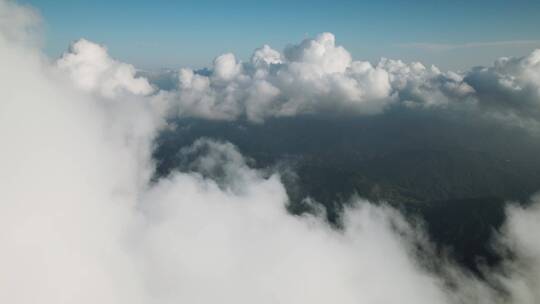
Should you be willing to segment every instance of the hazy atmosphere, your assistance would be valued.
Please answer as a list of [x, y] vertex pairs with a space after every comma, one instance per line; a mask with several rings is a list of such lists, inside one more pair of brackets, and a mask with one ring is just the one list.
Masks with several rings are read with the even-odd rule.
[[44, 49], [48, 56], [57, 57], [65, 50], [67, 44], [82, 37], [107, 46], [113, 56], [141, 68], [178, 68], [183, 67], [202, 68], [210, 64], [214, 56], [231, 51], [243, 60], [247, 60], [254, 48], [267, 44], [280, 50], [289, 45], [324, 32], [333, 32], [350, 52], [353, 58], [374, 62], [383, 57], [434, 64], [445, 70], [464, 70], [477, 65], [489, 65], [497, 58], [505, 56], [523, 56], [540, 47], [539, 18], [540, 5], [539, 1], [521, 0], [433, 1], [425, 0], [405, 1], [401, 0], [357, 1], [340, 0], [284, 1], [280, 0], [257, 2], [242, 0], [227, 1], [203, 0], [170, 1], [166, 0], [143, 1], [67, 0], [21, 0], [20, 4], [27, 4], [37, 8], [45, 21], [40, 29], [46, 34]]
[[160, 303], [273, 303], [536, 304], [540, 302], [540, 149], [540, 37], [538, 33], [540, 6], [535, 2], [480, 1], [473, 3], [391, 2], [267, 2], [261, 5], [242, 1], [228, 3], [205, 1], [105, 2], [0, 0], [0, 303]]

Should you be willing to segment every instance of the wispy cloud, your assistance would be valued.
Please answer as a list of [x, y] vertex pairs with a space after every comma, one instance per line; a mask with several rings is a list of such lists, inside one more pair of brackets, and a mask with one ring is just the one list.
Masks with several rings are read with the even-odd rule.
[[473, 48], [490, 47], [500, 47], [504, 46], [511, 47], [534, 46], [540, 46], [540, 40], [509, 40], [505, 41], [476, 42], [458, 43], [442, 43], [422, 42], [404, 43], [396, 44], [396, 46], [405, 48], [409, 48], [420, 49], [431, 51], [445, 51], [457, 49]]

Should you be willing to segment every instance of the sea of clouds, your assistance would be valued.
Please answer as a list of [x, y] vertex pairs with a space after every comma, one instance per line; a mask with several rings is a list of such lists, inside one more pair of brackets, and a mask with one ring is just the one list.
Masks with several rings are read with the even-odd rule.
[[[251, 169], [239, 151], [231, 144], [202, 139], [184, 152], [195, 155], [191, 172], [178, 172], [153, 182], [152, 141], [167, 124], [167, 118], [191, 116], [227, 120], [244, 118], [260, 124], [268, 117], [326, 112], [363, 115], [380, 113], [393, 106], [422, 107], [464, 107], [511, 121], [536, 122], [540, 97], [540, 50], [522, 58], [502, 58], [491, 67], [474, 69], [460, 74], [384, 58], [377, 65], [353, 60], [347, 50], [335, 44], [334, 35], [327, 33], [291, 46], [281, 53], [266, 46], [256, 50], [249, 62], [241, 62], [230, 53], [217, 57], [207, 75], [188, 69], [180, 69], [177, 89], [166, 91], [157, 89], [131, 65], [110, 58], [105, 47], [83, 39], [75, 42], [59, 60], [48, 59], [39, 48], [41, 21], [38, 12], [10, 1], [0, 0], [0, 273], [0, 303], [347, 303], [499, 303], [534, 304], [540, 302], [540, 202], [525, 209], [517, 206], [508, 208], [506, 223], [492, 242], [500, 251], [512, 253], [497, 269], [486, 269], [483, 281], [453, 263], [450, 256], [436, 256], [419, 223], [408, 222], [397, 210], [358, 199], [345, 211], [343, 229], [335, 229], [317, 215], [293, 216], [286, 211], [287, 194], [278, 174], [268, 174]], [[209, 177], [214, 171], [220, 171], [220, 180]]]

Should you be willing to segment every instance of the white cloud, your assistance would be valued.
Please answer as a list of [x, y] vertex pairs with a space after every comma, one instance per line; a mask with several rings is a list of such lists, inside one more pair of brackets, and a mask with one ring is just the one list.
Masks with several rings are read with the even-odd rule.
[[152, 93], [153, 89], [145, 78], [135, 76], [136, 70], [132, 65], [116, 61], [109, 56], [105, 47], [94, 43], [84, 39], [80, 39], [72, 44], [69, 49], [57, 62], [58, 67], [68, 73], [71, 79], [81, 88], [90, 91], [96, 92], [106, 97], [112, 98], [118, 95], [127, 93], [139, 95], [146, 95]]
[[237, 75], [241, 73], [241, 66], [237, 61], [234, 55], [230, 53], [228, 53], [217, 57], [214, 61], [214, 66], [213, 75], [216, 81], [221, 81], [226, 82], [234, 79]]
[[[539, 49], [522, 58], [499, 58], [492, 67], [478, 67], [464, 73], [442, 72], [435, 66], [427, 67], [418, 62], [407, 63], [397, 60], [383, 58], [375, 65], [365, 61], [355, 61], [344, 47], [335, 44], [335, 36], [330, 33], [323, 33], [312, 39], [307, 39], [298, 44], [287, 47], [283, 54], [266, 45], [254, 51], [249, 62], [240, 62], [231, 52], [217, 57], [208, 73], [199, 73], [190, 69], [180, 69], [177, 88], [167, 91], [160, 91], [153, 95], [154, 103], [173, 116], [187, 116], [223, 120], [245, 118], [254, 122], [262, 122], [269, 117], [290, 116], [306, 114], [337, 114], [358, 115], [379, 114], [391, 107], [399, 106], [429, 108], [460, 108], [465, 104], [468, 110], [477, 105], [493, 117], [528, 127], [538, 125], [540, 94]], [[136, 69], [131, 65], [112, 59], [104, 46], [82, 39], [71, 45], [70, 49], [55, 63], [64, 72], [81, 88], [107, 98], [113, 98], [127, 94], [145, 96], [156, 92], [147, 79], [136, 75]], [[4, 21], [9, 31], [4, 31], [4, 38], [13, 40], [15, 36], [28, 37], [24, 33], [37, 31], [31, 29], [40, 20], [34, 13], [15, 6], [13, 16], [19, 16]]]
[[[313, 39], [306, 39], [299, 44], [287, 47], [283, 54], [266, 45], [255, 51], [249, 62], [239, 62], [233, 54], [225, 54], [217, 57], [209, 75], [199, 75], [195, 72], [182, 69], [178, 91], [168, 95], [171, 104], [177, 104], [176, 111], [179, 116], [193, 116], [211, 119], [222, 119], [231, 120], [243, 117], [255, 122], [263, 122], [267, 117], [290, 116], [304, 114], [338, 113], [357, 114], [379, 114], [392, 105], [400, 104], [426, 107], [447, 105], [453, 101], [467, 99], [474, 93], [473, 89], [464, 82], [461, 75], [452, 72], [442, 73], [436, 67], [426, 68], [420, 63], [406, 64], [398, 60], [382, 59], [376, 66], [364, 61], [353, 61], [350, 54], [344, 47], [336, 45], [334, 34], [324, 32]], [[195, 81], [198, 85], [193, 84], [189, 81]]]
[[265, 70], [269, 65], [282, 63], [282, 54], [277, 51], [273, 49], [268, 45], [264, 45], [264, 46], [260, 48], [255, 50], [251, 58], [251, 62], [255, 68], [263, 68], [260, 70]]
[[322, 74], [343, 73], [350, 67], [352, 60], [350, 53], [344, 47], [335, 45], [335, 38], [333, 34], [329, 33], [322, 33], [314, 39], [307, 39], [303, 41], [298, 45], [289, 46], [285, 51], [285, 56], [290, 63], [298, 63], [302, 65], [312, 67], [316, 73]]
[[[287, 195], [277, 175], [266, 176], [250, 168], [239, 152], [229, 144], [201, 141], [183, 152], [188, 157], [196, 155], [192, 162], [193, 172], [178, 172], [167, 178], [150, 183], [152, 139], [163, 125], [163, 112], [159, 100], [165, 93], [147, 96], [145, 80], [134, 77], [130, 68], [110, 59], [100, 46], [88, 43], [62, 58], [59, 64], [71, 79], [59, 76], [57, 67], [43, 60], [39, 52], [0, 30], [0, 101], [0, 136], [2, 143], [0, 154], [0, 298], [1, 303], [313, 303], [492, 303], [503, 302], [487, 286], [427, 252], [421, 261], [416, 247], [430, 248], [422, 233], [408, 223], [394, 210], [362, 202], [345, 213], [344, 230], [334, 230], [318, 217], [290, 215], [286, 210]], [[232, 107], [239, 105], [237, 96], [251, 100], [253, 117], [267, 117], [257, 110], [271, 108], [272, 115], [283, 115], [285, 108], [307, 109], [311, 100], [301, 98], [301, 91], [294, 91], [297, 83], [314, 90], [319, 103], [331, 96], [352, 96], [347, 102], [364, 104], [363, 96], [384, 96], [389, 87], [382, 83], [394, 81], [386, 70], [363, 63], [350, 62], [346, 68], [324, 57], [327, 49], [346, 57], [327, 35], [321, 35], [316, 42], [305, 43], [309, 60], [296, 62], [296, 67], [285, 66], [272, 73], [277, 56], [267, 48], [263, 68], [270, 76], [257, 79], [230, 55], [216, 61], [213, 74], [205, 77], [184, 69], [180, 74], [180, 94], [193, 98], [195, 113], [222, 111], [226, 119], [240, 115]], [[508, 265], [509, 273], [499, 274], [515, 303], [538, 303], [538, 249], [535, 235], [538, 209], [534, 207], [527, 211], [512, 210], [507, 232], [527, 270], [524, 275]], [[421, 267], [429, 261], [443, 265], [458, 279], [456, 289], [448, 289], [443, 278]], [[281, 102], [280, 106], [258, 104], [257, 94], [269, 96], [268, 100]], [[9, 15], [11, 8], [0, 0], [1, 13]], [[306, 78], [287, 80], [298, 69]], [[291, 93], [294, 98], [280, 101], [282, 91]], [[373, 89], [368, 82], [378, 83]]]
[[36, 11], [29, 7], [21, 6], [11, 1], [0, 1], [0, 34], [4, 40], [1, 43], [13, 42], [19, 44], [31, 44], [35, 46], [39, 40], [40, 29], [38, 25], [41, 23], [41, 17]]
[[[54, 67], [42, 62], [30, 62], [25, 55], [11, 50], [8, 45], [0, 58], [3, 67], [0, 77], [13, 91], [0, 90], [3, 109], [0, 121], [0, 134], [6, 147], [0, 151], [1, 174], [0, 258], [0, 301], [4, 303], [168, 303], [189, 302], [206, 303], [301, 302], [324, 303], [335, 299], [343, 303], [380, 300], [391, 301], [404, 298], [415, 303], [442, 302], [445, 296], [436, 278], [419, 268], [407, 248], [407, 242], [391, 229], [390, 221], [399, 220], [398, 216], [378, 208], [365, 206], [350, 212], [348, 229], [342, 232], [334, 230], [318, 218], [292, 216], [285, 211], [286, 193], [277, 176], [266, 177], [247, 167], [241, 155], [229, 145], [201, 142], [185, 153], [201, 156], [193, 161], [195, 170], [203, 172], [223, 171], [224, 183], [219, 184], [196, 173], [178, 173], [151, 185], [147, 169], [151, 164], [149, 153], [152, 137], [159, 128], [151, 108], [139, 105], [150, 100], [122, 96], [113, 103], [103, 102], [92, 93], [75, 90], [60, 77], [55, 77]], [[394, 291], [388, 293], [385, 286], [395, 286]], [[199, 153], [204, 147], [209, 153]]]
[[504, 57], [499, 59], [490, 67], [482, 67], [476, 68], [467, 73], [466, 80], [477, 92], [477, 97], [483, 106], [505, 112], [515, 112], [521, 115], [526, 116], [530, 115], [538, 118], [540, 103], [540, 49], [534, 51], [527, 56], [518, 58], [508, 58]]
[[174, 105], [172, 116], [192, 116], [210, 119], [229, 120], [244, 118], [254, 122], [261, 122], [270, 117], [291, 116], [306, 114], [335, 114], [358, 115], [380, 114], [392, 107], [438, 108], [487, 111], [489, 116], [527, 127], [538, 126], [540, 97], [539, 49], [522, 58], [501, 58], [491, 67], [479, 67], [463, 73], [441, 71], [435, 66], [428, 67], [418, 62], [407, 63], [397, 60], [383, 58], [375, 65], [365, 61], [354, 61], [344, 47], [336, 45], [334, 36], [329, 33], [323, 33], [312, 39], [307, 39], [298, 44], [287, 47], [283, 54], [266, 45], [255, 51], [249, 62], [240, 62], [232, 53], [217, 57], [207, 76], [188, 69], [182, 69], [177, 90], [173, 90], [161, 96], [169, 104]]
[[491, 67], [476, 67], [466, 73], [464, 81], [475, 90], [474, 97], [480, 111], [487, 117], [501, 121], [502, 123], [516, 125], [537, 133], [540, 129], [540, 48], [525, 57], [505, 57], [498, 59]]
[[506, 287], [509, 292], [509, 303], [536, 303], [540, 298], [540, 236], [537, 232], [540, 227], [540, 198], [537, 196], [532, 198], [532, 205], [528, 208], [513, 206], [508, 209], [507, 214], [507, 218], [502, 239], [502, 244], [503, 248], [510, 248], [515, 256], [504, 263], [504, 273], [509, 274], [507, 277], [499, 274], [493, 278]]
[[453, 103], [467, 102], [474, 97], [474, 90], [471, 86], [464, 82], [462, 76], [453, 72], [441, 72], [437, 67], [433, 66], [426, 68], [423, 64], [416, 62], [409, 64], [404, 63], [400, 60], [394, 60], [383, 58], [379, 63], [379, 67], [389, 73], [390, 77], [391, 86], [398, 96], [399, 100], [409, 105], [429, 107], [438, 106], [447, 106]]

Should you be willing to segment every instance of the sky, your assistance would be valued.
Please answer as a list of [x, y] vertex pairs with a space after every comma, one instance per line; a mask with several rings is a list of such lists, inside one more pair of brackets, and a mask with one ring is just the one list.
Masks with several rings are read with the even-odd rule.
[[254, 49], [267, 44], [278, 50], [322, 32], [331, 32], [336, 35], [337, 43], [344, 46], [351, 52], [354, 59], [376, 61], [381, 57], [396, 58], [436, 65], [443, 69], [462, 70], [478, 64], [487, 65], [500, 56], [522, 56], [540, 47], [540, 1], [376, 1], [249, 1], [240, 0], [230, 1], [168, 1], [164, 0], [146, 1], [23, 0], [19, 2], [39, 9], [45, 21], [45, 51], [52, 57], [59, 57], [72, 40], [84, 38], [106, 45], [113, 56], [141, 68], [176, 68], [185, 66], [198, 68], [208, 66], [215, 57], [226, 52], [231, 52], [246, 60]]

